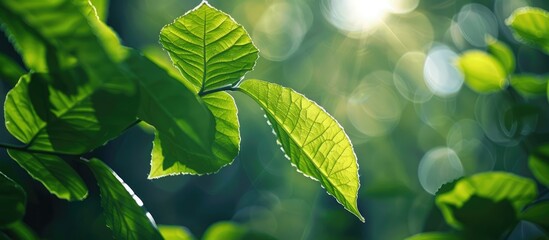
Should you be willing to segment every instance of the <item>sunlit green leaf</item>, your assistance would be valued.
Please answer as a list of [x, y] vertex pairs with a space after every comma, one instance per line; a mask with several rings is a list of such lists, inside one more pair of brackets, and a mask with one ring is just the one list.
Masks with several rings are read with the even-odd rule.
[[244, 226], [235, 223], [229, 222], [219, 222], [212, 225], [208, 228], [204, 234], [202, 240], [216, 240], [220, 239], [229, 240], [274, 240], [275, 238], [263, 233], [251, 230]]
[[48, 154], [29, 153], [27, 152], [12, 150], [8, 150], [8, 154], [23, 168], [35, 179], [39, 181], [53, 194], [59, 198], [69, 200], [69, 201], [82, 200], [86, 198], [88, 193], [88, 190], [85, 184], [79, 175], [64, 160], [57, 156]]
[[28, 145], [30, 150], [52, 151], [70, 154], [81, 154], [102, 145], [107, 141], [119, 135], [131, 122], [135, 121], [137, 96], [129, 96], [125, 94], [132, 91], [122, 82], [112, 82], [100, 85], [91, 84], [85, 72], [75, 69], [51, 76], [37, 73], [25, 75], [11, 91], [7, 94], [5, 108], [6, 127], [17, 139]]
[[161, 30], [160, 41], [163, 46], [168, 52], [172, 60], [187, 80], [195, 87], [195, 91], [203, 91], [236, 84], [248, 71], [252, 70], [258, 57], [258, 51], [253, 44], [251, 39], [243, 27], [239, 25], [228, 15], [212, 7], [205, 1], [198, 7], [178, 18], [172, 23], [167, 25]]
[[488, 52], [494, 56], [501, 64], [504, 68], [507, 74], [511, 74], [514, 72], [515, 68], [515, 57], [511, 49], [505, 43], [501, 42], [494, 38], [490, 36], [491, 37], [487, 37], [487, 42]]
[[487, 233], [495, 233], [502, 230], [516, 221], [516, 215], [525, 205], [534, 200], [537, 194], [537, 190], [534, 182], [529, 179], [502, 172], [491, 172], [478, 174], [458, 180], [453, 186], [453, 188], [436, 194], [436, 203], [442, 212], [447, 223], [456, 228], [460, 228], [479, 230], [478, 228]]
[[24, 190], [15, 182], [0, 172], [0, 227], [8, 225], [18, 221], [23, 217], [25, 213], [26, 199], [26, 195]]
[[474, 50], [465, 52], [458, 60], [457, 64], [464, 76], [466, 84], [472, 89], [480, 93], [486, 93], [498, 91], [504, 88], [507, 84], [507, 75], [501, 63], [495, 58], [482, 51]]
[[413, 236], [407, 238], [404, 240], [458, 240], [463, 239], [454, 234], [449, 233], [437, 232], [431, 232], [427, 233], [423, 233], [417, 234]]
[[549, 79], [545, 79], [539, 76], [528, 74], [521, 74], [519, 75], [512, 75], [510, 82], [512, 87], [520, 94], [525, 97], [529, 97], [544, 96], [546, 95], [547, 87], [547, 83]]
[[87, 164], [93, 173], [100, 189], [101, 199], [101, 204], [104, 210], [105, 219], [108, 227], [112, 229], [115, 239], [162, 239], [162, 238], [151, 215], [143, 209], [143, 203], [134, 193], [128, 185], [110, 168], [98, 159], [91, 159]]
[[6, 56], [2, 54], [0, 54], [0, 80], [8, 83], [9, 85], [14, 86], [22, 75], [26, 74], [25, 73], [24, 69], [11, 59]]
[[542, 49], [546, 52], [549, 52], [549, 13], [543, 9], [528, 7], [524, 7], [514, 11], [512, 15], [506, 20], [506, 24], [512, 29], [516, 38], [524, 42], [538, 47]]
[[162, 236], [165, 240], [191, 240], [195, 239], [190, 231], [186, 228], [179, 226], [159, 225], [158, 228]]
[[544, 185], [549, 187], [549, 143], [540, 147], [530, 155], [529, 160], [529, 167], [536, 179]]
[[364, 220], [357, 207], [357, 196], [359, 187], [358, 168], [357, 159], [350, 140], [338, 122], [323, 109], [315, 103], [302, 95], [290, 89], [275, 84], [257, 80], [246, 80], [240, 86], [240, 90], [256, 101], [263, 109], [286, 154], [299, 171], [308, 176], [319, 181], [329, 194], [333, 196], [348, 210], [357, 216], [360, 220]]
[[519, 217], [520, 219], [535, 223], [542, 227], [547, 231], [549, 231], [549, 201], [543, 201], [538, 203], [537, 203], [529, 207], [520, 214]]

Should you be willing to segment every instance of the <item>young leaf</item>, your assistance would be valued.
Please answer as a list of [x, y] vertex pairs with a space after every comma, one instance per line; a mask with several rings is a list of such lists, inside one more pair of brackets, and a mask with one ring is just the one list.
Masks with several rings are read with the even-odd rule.
[[240, 85], [239, 90], [254, 99], [263, 109], [281, 144], [283, 149], [292, 163], [303, 174], [319, 181], [329, 194], [333, 196], [348, 210], [357, 216], [360, 220], [364, 221], [357, 207], [357, 202], [359, 185], [358, 166], [357, 159], [350, 140], [338, 122], [317, 104], [291, 89], [274, 84], [258, 80], [247, 80]]
[[465, 52], [458, 60], [457, 64], [462, 73], [463, 73], [466, 84], [472, 89], [480, 93], [487, 93], [499, 91], [507, 85], [506, 79], [507, 75], [502, 65], [498, 60], [482, 51], [474, 50]]
[[458, 236], [454, 234], [449, 233], [437, 232], [430, 232], [426, 233], [421, 233], [407, 238], [404, 240], [458, 240], [463, 239]]
[[258, 57], [258, 51], [253, 44], [251, 39], [243, 27], [239, 25], [228, 15], [210, 6], [207, 2], [203, 1], [199, 6], [164, 27], [160, 34], [160, 42], [168, 52], [173, 62], [188, 81], [194, 86], [196, 91], [206, 91], [229, 85], [234, 85], [240, 81], [246, 72], [252, 70]]
[[193, 240], [195, 239], [192, 234], [187, 228], [179, 226], [159, 225], [158, 228], [164, 240]]
[[26, 195], [24, 190], [18, 184], [8, 177], [1, 172], [0, 173], [0, 228], [11, 224], [21, 220], [25, 213], [26, 199]]
[[50, 192], [59, 198], [71, 201], [86, 199], [88, 192], [88, 190], [85, 184], [79, 175], [62, 159], [55, 155], [32, 153], [14, 150], [8, 150], [8, 154], [23, 168], [35, 179], [41, 182]]
[[531, 171], [538, 181], [545, 185], [545, 186], [549, 187], [549, 143], [540, 147], [530, 155], [528, 163]]
[[504, 43], [490, 36], [486, 39], [488, 49], [487, 49], [489, 53], [499, 60], [499, 61], [504, 68], [506, 72], [508, 75], [513, 73], [515, 69], [515, 57], [511, 49]]
[[6, 56], [2, 54], [0, 54], [0, 80], [8, 83], [10, 86], [14, 86], [22, 75], [26, 74], [25, 73], [24, 69], [11, 59]]
[[539, 76], [527, 74], [522, 74], [516, 75], [511, 76], [510, 83], [513, 88], [520, 94], [525, 97], [545, 96], [549, 79], [544, 79]]
[[106, 22], [106, 20], [108, 16], [109, 4], [110, 0], [90, 0], [91, 4], [95, 9], [98, 17], [101, 21]]
[[107, 226], [112, 229], [115, 239], [162, 239], [162, 238], [151, 215], [143, 209], [143, 203], [134, 193], [128, 185], [111, 169], [101, 161], [97, 159], [90, 159], [87, 163], [95, 177], [100, 190], [101, 198], [101, 204], [103, 208]]
[[[516, 214], [527, 204], [536, 198], [537, 192], [535, 183], [529, 179], [502, 172], [490, 172], [488, 173], [482, 173], [461, 179], [456, 182], [452, 189], [443, 192], [437, 193], [435, 201], [437, 206], [440, 208], [447, 223], [456, 228], [484, 228], [485, 233], [489, 230], [498, 231], [512, 223], [516, 220]], [[474, 219], [471, 219], [473, 215], [480, 215]], [[484, 222], [479, 225], [472, 222]]]
[[531, 206], [526, 209], [521, 213], [520, 212], [519, 219], [524, 220], [537, 224], [542, 227], [547, 231], [549, 231], [549, 201], [543, 201], [535, 204]]
[[217, 92], [203, 97], [204, 101], [215, 118], [215, 139], [211, 148], [213, 156], [208, 158], [191, 154], [180, 147], [175, 146], [176, 142], [164, 137], [161, 133], [157, 133], [155, 137], [152, 154], [151, 171], [148, 178], [157, 178], [169, 175], [184, 174], [207, 174], [214, 173], [223, 167], [231, 163], [238, 154], [239, 150], [240, 137], [237, 110], [234, 100], [228, 93], [222, 92]]
[[524, 42], [539, 47], [549, 54], [549, 13], [543, 9], [528, 7], [524, 7], [514, 11], [512, 15], [506, 20], [506, 24], [512, 29], [516, 38]]
[[29, 150], [51, 151], [69, 154], [81, 154], [102, 145], [107, 141], [119, 135], [131, 122], [135, 121], [137, 94], [125, 95], [132, 91], [122, 82], [112, 82], [100, 85], [91, 84], [92, 80], [87, 79], [88, 75], [77, 69], [70, 69], [54, 76], [36, 73], [23, 76], [19, 82], [6, 96], [5, 111], [6, 126], [9, 132], [19, 140], [28, 145]]

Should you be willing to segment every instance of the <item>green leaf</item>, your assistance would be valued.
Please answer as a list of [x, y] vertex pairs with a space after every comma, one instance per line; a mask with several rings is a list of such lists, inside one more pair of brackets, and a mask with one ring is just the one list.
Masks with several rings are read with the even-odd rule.
[[148, 178], [156, 178], [169, 175], [184, 174], [210, 174], [216, 172], [225, 166], [231, 164], [238, 154], [239, 150], [240, 137], [237, 110], [234, 100], [228, 93], [222, 92], [217, 92], [203, 97], [204, 101], [212, 113], [215, 117], [215, 140], [211, 149], [213, 156], [207, 158], [189, 153], [189, 151], [182, 151], [183, 149], [177, 146], [177, 142], [165, 137], [160, 133], [157, 133], [154, 142], [152, 155], [151, 170]]
[[417, 234], [413, 236], [407, 238], [404, 240], [458, 240], [463, 239], [454, 234], [449, 233], [437, 232], [431, 232], [427, 233], [423, 233]]
[[180, 82], [169, 75], [162, 69], [158, 67], [144, 57], [132, 55], [127, 64], [140, 76], [138, 81], [141, 86], [141, 104], [139, 117], [156, 128], [156, 136], [153, 147], [151, 169], [149, 178], [156, 178], [169, 175], [180, 174], [203, 174], [216, 172], [222, 167], [232, 162], [238, 153], [240, 140], [237, 111], [234, 101], [230, 95], [221, 92], [207, 95], [201, 100]]
[[465, 82], [473, 90], [480, 93], [488, 93], [498, 91], [506, 87], [507, 83], [506, 79], [507, 75], [501, 63], [495, 58], [482, 51], [475, 50], [471, 50], [464, 53], [457, 61], [457, 65], [458, 67], [464, 75]]
[[164, 27], [160, 34], [160, 42], [168, 52], [173, 62], [187, 80], [195, 87], [195, 91], [200, 92], [214, 89], [225, 86], [237, 84], [247, 71], [252, 70], [258, 57], [258, 52], [247, 32], [228, 15], [210, 6], [207, 2], [203, 1], [199, 6]]
[[25, 73], [24, 69], [11, 59], [6, 56], [2, 54], [0, 54], [0, 80], [3, 81], [7, 82], [9, 85], [14, 86], [22, 75], [26, 74]]
[[47, 154], [30, 153], [16, 150], [8, 150], [8, 154], [23, 168], [35, 179], [39, 181], [53, 194], [59, 198], [71, 201], [86, 199], [88, 192], [88, 190], [85, 184], [79, 175], [74, 171], [72, 167], [59, 157], [55, 155]]
[[99, 20], [94, 8], [88, 0], [47, 0], [27, 2], [23, 4], [18, 0], [3, 0], [0, 4], [0, 19], [4, 24], [8, 34], [21, 54], [26, 65], [31, 69], [42, 72], [54, 69], [58, 67], [64, 68], [74, 66], [76, 61], [81, 62], [86, 70], [100, 72], [111, 69], [110, 77], [120, 77], [121, 73], [112, 63], [124, 59], [125, 51], [122, 47], [115, 33]]
[[509, 47], [509, 46], [493, 37], [489, 36], [486, 41], [487, 41], [487, 49], [489, 53], [499, 60], [499, 61], [504, 68], [506, 72], [508, 75], [513, 73], [515, 69], [515, 57], [512, 51]]
[[258, 80], [247, 80], [241, 84], [239, 90], [251, 97], [263, 108], [270, 123], [279, 139], [283, 149], [292, 163], [303, 174], [319, 181], [329, 194], [333, 196], [348, 210], [357, 216], [360, 220], [364, 221], [357, 207], [357, 196], [359, 187], [358, 164], [351, 142], [339, 123], [317, 104], [291, 89], [274, 84]]
[[97, 15], [99, 19], [105, 22], [108, 16], [109, 4], [110, 0], [90, 0], [91, 4], [95, 7]]
[[[32, 74], [22, 81], [8, 94], [5, 109], [7, 129], [17, 138], [28, 145], [30, 150], [51, 151], [70, 154], [81, 154], [99, 146], [119, 134], [134, 120], [137, 112], [137, 95], [133, 80], [134, 76], [123, 67], [116, 63], [126, 56], [126, 50], [122, 48], [115, 34], [97, 18], [94, 9], [87, 0], [47, 0], [22, 3], [16, 0], [0, 1], [0, 17], [7, 27], [19, 50], [23, 52], [23, 59], [26, 53], [40, 55], [36, 59], [46, 63], [29, 66], [36, 71], [50, 71], [49, 75], [41, 74]], [[78, 61], [80, 68], [72, 67]]]
[[85, 73], [77, 69], [64, 71], [56, 76], [36, 73], [23, 76], [16, 86], [6, 95], [5, 112], [6, 126], [9, 132], [22, 142], [28, 145], [28, 149], [33, 150], [55, 152], [69, 154], [81, 154], [102, 145], [107, 141], [119, 135], [129, 125], [135, 120], [137, 109], [137, 95], [132, 93], [133, 96], [125, 94], [131, 91], [124, 82], [111, 82], [99, 85], [91, 84]]
[[18, 221], [2, 229], [4, 231], [8, 233], [13, 238], [9, 238], [7, 235], [3, 235], [1, 231], [0, 234], [0, 239], [4, 240], [5, 239], [1, 237], [5, 237], [8, 240], [12, 239], [17, 240], [38, 240], [40, 239], [36, 234], [31, 228], [21, 221]]
[[463, 228], [468, 229], [479, 230], [488, 233], [495, 233], [507, 227], [516, 221], [516, 215], [525, 205], [534, 200], [537, 195], [537, 191], [535, 183], [529, 179], [503, 172], [490, 172], [478, 174], [458, 180], [454, 185], [453, 188], [437, 194], [435, 199], [436, 205], [440, 208], [447, 223], [456, 228], [461, 229]]
[[527, 7], [516, 9], [511, 16], [506, 20], [506, 24], [512, 29], [516, 38], [526, 43], [540, 48], [549, 53], [549, 13], [543, 9]]
[[525, 220], [536, 224], [542, 227], [547, 231], [549, 231], [549, 201], [543, 201], [535, 204], [531, 206], [526, 209], [521, 213], [520, 213], [519, 217], [521, 220]]
[[108, 227], [112, 229], [115, 239], [162, 239], [162, 238], [151, 215], [143, 209], [143, 203], [134, 193], [128, 185], [111, 169], [101, 161], [95, 158], [88, 161], [87, 164], [91, 170], [96, 179], [100, 189], [101, 199], [101, 204], [104, 210], [105, 219]]
[[179, 226], [158, 225], [158, 229], [165, 240], [191, 240], [195, 239], [190, 231], [186, 228]]
[[538, 181], [545, 185], [545, 186], [549, 187], [549, 143], [540, 147], [530, 155], [528, 163], [531, 171]]
[[202, 239], [205, 240], [216, 240], [220, 239], [229, 240], [273, 240], [276, 239], [264, 233], [259, 232], [251, 230], [246, 227], [245, 226], [230, 222], [219, 222], [210, 226], [206, 231]]
[[0, 227], [12, 224], [22, 219], [25, 213], [26, 199], [26, 195], [24, 190], [18, 184], [8, 177], [1, 172], [0, 173]]
[[547, 83], [549, 79], [544, 79], [539, 76], [535, 75], [527, 74], [521, 74], [517, 75], [513, 75], [510, 80], [511, 86], [520, 94], [525, 97], [529, 97], [544, 96], [546, 95], [547, 87]]

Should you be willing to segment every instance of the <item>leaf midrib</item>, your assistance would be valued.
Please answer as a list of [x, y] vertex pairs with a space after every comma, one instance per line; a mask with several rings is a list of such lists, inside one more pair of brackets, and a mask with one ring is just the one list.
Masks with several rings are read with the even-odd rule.
[[[289, 132], [286, 128], [284, 124], [280, 124], [281, 120], [270, 110], [264, 102], [264, 101], [256, 97], [253, 94], [242, 88], [238, 88], [238, 90], [243, 92], [257, 101], [261, 106], [277, 123], [286, 133], [292, 142], [300, 147], [300, 151], [304, 153], [304, 154], [309, 160], [319, 171], [323, 176], [325, 180], [329, 182], [333, 187], [333, 189], [343, 196], [347, 196], [341, 192], [331, 180], [324, 170], [317, 165], [312, 159], [310, 155], [305, 151], [303, 150], [303, 146], [300, 145]], [[353, 204], [349, 202], [348, 201], [348, 200], [344, 198], [344, 202], [345, 200], [349, 205], [353, 206]], [[347, 208], [347, 206], [343, 207]]]

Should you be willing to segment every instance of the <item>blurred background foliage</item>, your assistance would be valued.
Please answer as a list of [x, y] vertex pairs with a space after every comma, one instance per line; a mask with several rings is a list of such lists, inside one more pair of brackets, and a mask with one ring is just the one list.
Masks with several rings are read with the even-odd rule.
[[[341, 123], [354, 144], [360, 166], [361, 184], [358, 206], [367, 219], [364, 224], [347, 212], [315, 182], [305, 178], [291, 166], [280, 151], [259, 107], [240, 93], [232, 93], [238, 103], [242, 137], [241, 151], [234, 163], [212, 176], [179, 176], [148, 180], [152, 134], [141, 128], [132, 128], [121, 137], [92, 153], [110, 165], [138, 195], [159, 224], [185, 226], [196, 236], [216, 236], [208, 227], [220, 221], [230, 221], [251, 230], [281, 239], [401, 239], [420, 232], [450, 230], [435, 205], [434, 194], [442, 184], [459, 177], [487, 171], [506, 171], [532, 178], [528, 165], [529, 143], [549, 141], [549, 107], [546, 97], [516, 100], [517, 96], [507, 91], [490, 94], [477, 94], [467, 87], [455, 64], [457, 57], [468, 49], [486, 50], [485, 34], [490, 35], [510, 45], [516, 57], [516, 73], [542, 74], [549, 72], [549, 56], [534, 48], [517, 42], [503, 21], [516, 9], [527, 5], [549, 10], [549, 2], [542, 0], [482, 0], [478, 1], [436, 0], [240, 0], [230, 1], [210, 0], [211, 5], [229, 14], [247, 29], [260, 51], [258, 65], [246, 77], [272, 81], [295, 89], [321, 105]], [[90, 197], [84, 201], [70, 203], [54, 198], [3, 153], [0, 170], [12, 177], [26, 189], [28, 197], [27, 212], [24, 221], [41, 236], [50, 239], [110, 239], [111, 235], [101, 214], [97, 190], [90, 172], [81, 166], [75, 166], [88, 182]], [[107, 22], [119, 35], [125, 45], [167, 58], [157, 41], [160, 28], [197, 5], [199, 0], [133, 0], [110, 2]], [[509, 235], [509, 239], [533, 239], [544, 234], [532, 223], [520, 222]], [[0, 41], [0, 50], [12, 57], [19, 58], [4, 36]], [[549, 198], [546, 187], [539, 185], [541, 199]], [[0, 132], [1, 139], [11, 138], [3, 127]], [[0, 89], [3, 98], [9, 89], [7, 84]]]

